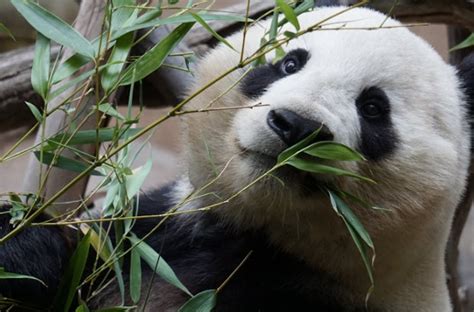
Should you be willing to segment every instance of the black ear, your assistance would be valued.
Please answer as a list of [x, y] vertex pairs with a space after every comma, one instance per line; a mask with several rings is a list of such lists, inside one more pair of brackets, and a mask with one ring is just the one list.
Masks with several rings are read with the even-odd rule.
[[341, 5], [339, 1], [337, 0], [315, 0], [315, 7], [322, 7], [337, 6]]
[[[474, 143], [474, 53], [471, 53], [469, 56], [465, 57], [461, 64], [458, 67], [458, 74], [461, 81], [462, 85], [466, 98], [469, 115], [472, 133], [472, 139], [471, 143]], [[471, 149], [474, 153], [474, 144], [471, 144]]]
[[473, 107], [474, 109], [474, 53], [471, 53], [469, 56], [465, 57], [461, 64], [458, 66], [458, 70], [459, 76], [463, 85], [463, 88], [467, 97], [467, 101], [470, 107], [469, 108], [471, 112], [474, 112]]

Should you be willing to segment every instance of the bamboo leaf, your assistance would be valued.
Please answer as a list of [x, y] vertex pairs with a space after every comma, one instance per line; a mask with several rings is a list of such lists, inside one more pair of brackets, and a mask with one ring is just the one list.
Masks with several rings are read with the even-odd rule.
[[15, 37], [13, 35], [9, 29], [2, 23], [0, 21], [0, 32], [2, 32], [8, 35], [12, 40], [16, 41]]
[[320, 131], [320, 129], [319, 129], [314, 132], [296, 144], [286, 149], [282, 152], [279, 155], [277, 159], [277, 163], [280, 164], [284, 162], [298, 154], [316, 138]]
[[120, 74], [125, 64], [131, 48], [133, 43], [134, 35], [133, 33], [128, 33], [118, 39], [112, 51], [108, 61], [109, 66], [107, 66], [102, 74], [101, 79], [101, 84], [105, 91], [111, 90], [117, 82]]
[[120, 85], [126, 85], [131, 84], [142, 79], [160, 67], [163, 63], [165, 59], [184, 37], [194, 24], [194, 23], [188, 23], [182, 24], [175, 29], [166, 37], [139, 58], [128, 67], [123, 76]]
[[90, 42], [72, 27], [68, 24], [33, 1], [27, 0], [11, 0], [11, 2], [22, 16], [39, 32], [48, 38], [65, 46], [70, 48], [76, 52], [93, 59], [95, 55], [95, 51]]
[[33, 89], [45, 100], [47, 96], [49, 87], [49, 78], [50, 56], [50, 40], [38, 32], [35, 47], [33, 63], [32, 68], [31, 81]]
[[143, 166], [133, 170], [133, 174], [125, 176], [125, 184], [126, 188], [127, 196], [129, 200], [133, 198], [139, 191], [150, 171], [152, 166], [152, 159], [151, 156]]
[[230, 48], [236, 52], [238, 51], [224, 38], [220, 35], [213, 29], [208, 25], [208, 23], [197, 14], [190, 12], [190, 13], [199, 24], [203, 27], [214, 37], [219, 41], [226, 45]]
[[177, 312], [212, 312], [216, 304], [217, 293], [215, 289], [209, 289], [211, 290], [206, 290], [199, 293], [194, 296], [185, 303]]
[[334, 142], [318, 142], [311, 145], [304, 149], [304, 153], [317, 157], [324, 159], [336, 160], [343, 161], [359, 161], [365, 159], [361, 154], [346, 146], [342, 144]]
[[42, 114], [40, 112], [37, 107], [33, 104], [26, 101], [25, 102], [25, 103], [28, 107], [34, 116], [35, 118], [38, 122], [42, 122], [43, 118]]
[[450, 49], [449, 52], [451, 52], [462, 49], [474, 46], [474, 33], [471, 34], [471, 35], [462, 42]]
[[284, 15], [287, 20], [294, 26], [296, 30], [300, 30], [300, 26], [296, 15], [292, 8], [283, 0], [276, 0], [276, 2], [278, 6]]
[[89, 62], [89, 58], [86, 57], [80, 54], [75, 54], [70, 57], [64, 62], [60, 65], [53, 75], [52, 81], [53, 85], [72, 75], [73, 74], [83, 66]]
[[[372, 290], [374, 284], [373, 271], [373, 267], [367, 247], [368, 246], [372, 251], [375, 255], [374, 247], [369, 235], [361, 224], [358, 220], [354, 223], [354, 219], [348, 219], [346, 216], [347, 211], [350, 211], [349, 207], [332, 191], [328, 190], [328, 195], [329, 193], [331, 203], [333, 208], [336, 212], [343, 220], [358, 250], [360, 254], [372, 285], [369, 291], [368, 296]], [[354, 217], [353, 213], [351, 212]], [[369, 242], [370, 244], [366, 243]]]
[[41, 284], [46, 287], [48, 286], [41, 280], [35, 277], [28, 275], [6, 272], [4, 268], [2, 267], [0, 267], [0, 280], [5, 279], [24, 279], [33, 280], [40, 283]]
[[48, 139], [42, 147], [43, 151], [51, 152], [62, 146], [66, 141], [68, 146], [78, 145], [85, 144], [94, 144], [98, 142], [100, 143], [120, 139], [126, 136], [130, 136], [134, 135], [141, 130], [137, 128], [128, 129], [125, 131], [113, 128], [101, 128], [96, 130], [80, 130], [73, 134], [67, 133], [61, 133], [54, 136]]
[[141, 260], [140, 255], [136, 248], [133, 248], [131, 252], [130, 273], [130, 296], [132, 300], [135, 304], [139, 301], [141, 294], [141, 280], [142, 282]]
[[[40, 151], [35, 151], [34, 154], [36, 158], [44, 163], [44, 164], [63, 169], [71, 171], [80, 173], [88, 169], [89, 165], [81, 161], [80, 161], [62, 156], [57, 156], [53, 153], [47, 152], [42, 152], [42, 159]], [[103, 175], [103, 174], [95, 170], [91, 170], [91, 175]]]
[[192, 296], [188, 289], [183, 285], [176, 275], [172, 269], [160, 255], [146, 243], [140, 240], [134, 235], [128, 238], [132, 244], [133, 244], [139, 253], [141, 258], [147, 263], [149, 267], [153, 270], [162, 278], [169, 283], [173, 285], [189, 295]]
[[104, 103], [99, 105], [98, 110], [102, 112], [107, 115], [111, 116], [123, 121], [125, 120], [125, 117], [118, 112], [110, 103]]
[[69, 262], [57, 292], [52, 311], [69, 311], [71, 305], [82, 277], [88, 257], [90, 246], [90, 231], [79, 243]]
[[297, 158], [293, 158], [286, 161], [285, 163], [294, 167], [300, 170], [318, 174], [328, 174], [340, 176], [346, 176], [356, 178], [367, 182], [374, 183], [376, 182], [371, 179], [367, 178], [352, 172], [334, 167], [318, 164], [313, 161], [315, 160], [308, 160]]

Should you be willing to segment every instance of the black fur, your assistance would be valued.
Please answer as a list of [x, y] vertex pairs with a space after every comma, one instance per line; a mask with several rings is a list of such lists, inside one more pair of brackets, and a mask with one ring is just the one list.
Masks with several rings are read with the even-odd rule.
[[304, 67], [309, 57], [308, 51], [301, 49], [297, 49], [289, 52], [287, 54], [283, 59], [274, 64], [270, 63], [254, 68], [243, 80], [240, 86], [242, 93], [251, 98], [256, 98], [262, 95], [272, 83], [287, 76], [280, 68], [287, 58], [294, 58], [298, 61], [299, 69], [300, 70]]
[[[40, 306], [45, 306], [51, 303], [51, 301], [57, 290], [62, 273], [73, 248], [72, 244], [68, 238], [72, 233], [66, 234], [65, 229], [54, 226], [47, 227], [31, 227], [26, 230], [21, 232], [15, 237], [5, 242], [0, 248], [0, 267], [2, 267], [8, 272], [30, 275], [38, 278], [44, 282], [48, 287], [44, 286], [38, 282], [26, 279], [6, 280], [0, 280], [0, 294], [6, 297], [28, 302]], [[9, 219], [8, 214], [0, 214], [0, 238], [11, 231], [12, 227], [9, 223]], [[0, 211], [5, 213], [8, 207], [2, 207]], [[44, 220], [44, 217], [39, 217], [38, 221]]]
[[[147, 243], [160, 253], [193, 294], [204, 290], [217, 288], [239, 264], [249, 252], [253, 252], [247, 260], [218, 295], [216, 311], [363, 311], [363, 308], [351, 305], [345, 296], [345, 291], [335, 278], [311, 269], [299, 260], [278, 250], [270, 244], [263, 233], [259, 231], [245, 232], [229, 228], [210, 213], [201, 213], [184, 222], [181, 218], [171, 218], [147, 239]], [[8, 267], [10, 271], [27, 273], [40, 277], [52, 286], [47, 292], [33, 283], [7, 281], [2, 284], [0, 290], [11, 296], [37, 302], [43, 296], [43, 302], [52, 299], [50, 291], [55, 290], [61, 269], [66, 263], [65, 253], [67, 243], [59, 231], [53, 228], [29, 228], [10, 241], [7, 249], [1, 248], [0, 265]], [[171, 188], [167, 187], [162, 190], [143, 196], [140, 202], [140, 215], [164, 213], [172, 206], [167, 194]], [[133, 230], [140, 238], [153, 229], [159, 221], [155, 218], [137, 220]], [[147, 265], [143, 264], [143, 275], [148, 277], [152, 274]], [[155, 282], [163, 284], [157, 276]], [[150, 306], [156, 306], [156, 303], [150, 302]]]
[[[463, 86], [464, 91], [466, 96], [467, 104], [469, 115], [471, 130], [474, 131], [474, 53], [469, 54], [458, 67], [458, 74]], [[474, 134], [471, 138], [471, 152], [474, 151]]]
[[[368, 159], [375, 161], [382, 159], [391, 153], [395, 150], [399, 140], [392, 123], [390, 113], [390, 103], [388, 98], [383, 90], [377, 87], [370, 87], [361, 93], [356, 100], [356, 105], [358, 110], [361, 129], [361, 139], [359, 148], [362, 154]], [[381, 112], [380, 116], [376, 118], [366, 118], [362, 112], [364, 104], [365, 105], [369, 103], [373, 103], [380, 108]]]

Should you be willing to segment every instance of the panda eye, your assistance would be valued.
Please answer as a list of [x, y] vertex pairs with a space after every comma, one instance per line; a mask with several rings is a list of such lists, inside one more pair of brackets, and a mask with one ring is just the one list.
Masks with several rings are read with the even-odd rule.
[[299, 64], [298, 60], [294, 57], [288, 57], [283, 60], [281, 67], [282, 72], [287, 75], [293, 74], [299, 70]]
[[383, 113], [384, 111], [380, 105], [378, 105], [378, 103], [374, 101], [369, 101], [371, 102], [364, 103], [361, 107], [360, 109], [362, 114], [365, 118], [369, 118], [371, 119], [380, 117]]

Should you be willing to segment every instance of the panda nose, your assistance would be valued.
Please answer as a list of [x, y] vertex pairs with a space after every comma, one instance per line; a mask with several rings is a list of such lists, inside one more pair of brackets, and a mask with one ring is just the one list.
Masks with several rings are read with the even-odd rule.
[[333, 140], [333, 135], [327, 127], [321, 123], [310, 119], [305, 118], [289, 110], [283, 109], [279, 109], [277, 110], [271, 110], [267, 116], [267, 123], [269, 126], [288, 146], [292, 146], [314, 132], [318, 129], [321, 129], [314, 141], [318, 141]]

